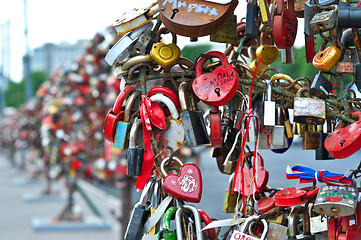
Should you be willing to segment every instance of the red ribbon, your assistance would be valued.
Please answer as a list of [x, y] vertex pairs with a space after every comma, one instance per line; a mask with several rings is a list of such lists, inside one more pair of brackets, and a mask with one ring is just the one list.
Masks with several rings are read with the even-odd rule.
[[152, 150], [151, 139], [152, 123], [156, 127], [163, 130], [165, 129], [165, 115], [161, 107], [149, 98], [149, 97], [142, 95], [142, 102], [140, 110], [140, 114], [142, 121], [142, 125], [143, 139], [145, 147], [145, 151], [143, 155], [142, 175], [138, 177], [136, 184], [136, 188], [143, 190], [147, 182], [149, 181], [154, 162], [154, 156]]

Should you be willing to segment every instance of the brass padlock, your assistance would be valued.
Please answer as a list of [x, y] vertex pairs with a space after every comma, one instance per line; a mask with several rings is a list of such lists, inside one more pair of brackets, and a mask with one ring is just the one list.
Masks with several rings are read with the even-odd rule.
[[181, 53], [180, 49], [176, 44], [176, 35], [172, 32], [173, 38], [173, 43], [169, 44], [167, 44], [160, 42], [160, 35], [169, 32], [167, 28], [162, 28], [158, 30], [156, 38], [156, 43], [153, 45], [151, 50], [150, 55], [154, 62], [155, 62], [164, 68], [172, 66], [174, 63], [178, 61], [181, 55]]
[[314, 67], [321, 71], [327, 72], [331, 70], [337, 63], [340, 59], [342, 54], [341, 50], [335, 46], [329, 46], [324, 50], [316, 54], [314, 58], [313, 59], [313, 63]]
[[319, 150], [320, 148], [320, 132], [315, 130], [317, 130], [314, 125], [307, 125], [307, 131], [305, 131], [304, 136], [302, 140], [302, 149], [305, 150]]
[[262, 57], [262, 62], [263, 64], [268, 65], [276, 61], [279, 55], [279, 51], [277, 47], [274, 45], [260, 45], [256, 50], [256, 55], [258, 59], [261, 59]]
[[232, 190], [234, 174], [232, 174], [229, 178], [228, 190], [227, 188], [225, 192], [224, 205], [224, 212], [227, 213], [231, 213], [235, 212], [235, 209], [237, 204], [237, 200], [239, 196], [239, 193], [236, 191], [235, 190], [233, 195], [232, 192]]
[[215, 42], [226, 43], [235, 44], [237, 41], [237, 16], [233, 14], [229, 19], [226, 24], [226, 25], [216, 32], [211, 34], [210, 37], [210, 41]]

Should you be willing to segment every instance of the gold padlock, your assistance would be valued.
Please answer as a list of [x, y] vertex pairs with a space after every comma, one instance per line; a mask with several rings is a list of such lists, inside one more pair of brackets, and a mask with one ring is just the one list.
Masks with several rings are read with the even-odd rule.
[[172, 66], [175, 62], [179, 60], [181, 53], [180, 49], [176, 44], [176, 35], [172, 33], [173, 37], [173, 43], [169, 44], [167, 44], [160, 42], [160, 35], [169, 31], [165, 28], [162, 28], [158, 30], [156, 38], [156, 42], [152, 47], [150, 54], [150, 55], [154, 62], [165, 68]]
[[337, 46], [330, 46], [325, 49], [325, 50], [320, 52], [315, 55], [313, 59], [313, 63], [314, 67], [321, 71], [327, 72], [331, 70], [337, 63], [340, 59], [342, 54], [341, 50], [336, 47]]
[[279, 55], [279, 52], [277, 47], [273, 45], [260, 45], [256, 50], [256, 55], [258, 59], [259, 59], [263, 58], [261, 63], [265, 64], [266, 65], [270, 64], [276, 61]]

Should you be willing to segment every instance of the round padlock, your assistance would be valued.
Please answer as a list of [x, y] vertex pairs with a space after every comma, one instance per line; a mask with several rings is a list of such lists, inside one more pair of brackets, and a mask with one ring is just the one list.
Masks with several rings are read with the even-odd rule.
[[299, 189], [299, 188], [294, 187], [292, 188], [288, 188], [278, 191], [274, 196], [276, 202], [276, 206], [283, 207], [287, 207], [300, 205], [305, 203], [309, 200], [304, 196], [308, 193], [306, 192], [308, 191]]
[[256, 55], [258, 59], [261, 59], [262, 57], [262, 63], [266, 65], [268, 65], [276, 61], [279, 55], [279, 51], [277, 47], [273, 45], [260, 45], [256, 50]]
[[237, 72], [232, 65], [229, 64], [226, 56], [222, 52], [216, 51], [210, 51], [205, 54], [212, 58], [216, 58], [220, 59], [222, 65], [218, 67], [211, 73], [203, 73], [203, 67], [206, 62], [208, 58], [204, 56], [200, 57], [200, 58], [196, 64], [196, 78], [193, 82], [192, 87], [194, 92], [199, 99], [205, 103], [210, 106], [220, 106], [224, 105], [230, 101], [234, 96], [238, 88], [239, 82], [239, 77]]

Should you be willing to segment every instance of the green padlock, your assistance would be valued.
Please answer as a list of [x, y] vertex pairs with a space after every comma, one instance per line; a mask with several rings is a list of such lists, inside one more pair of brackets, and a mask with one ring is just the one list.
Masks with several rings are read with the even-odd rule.
[[166, 212], [163, 219], [163, 228], [162, 230], [158, 232], [157, 239], [160, 240], [177, 240], [177, 235], [176, 230], [170, 231], [170, 221], [175, 219], [175, 215], [178, 208], [174, 206], [171, 206]]

